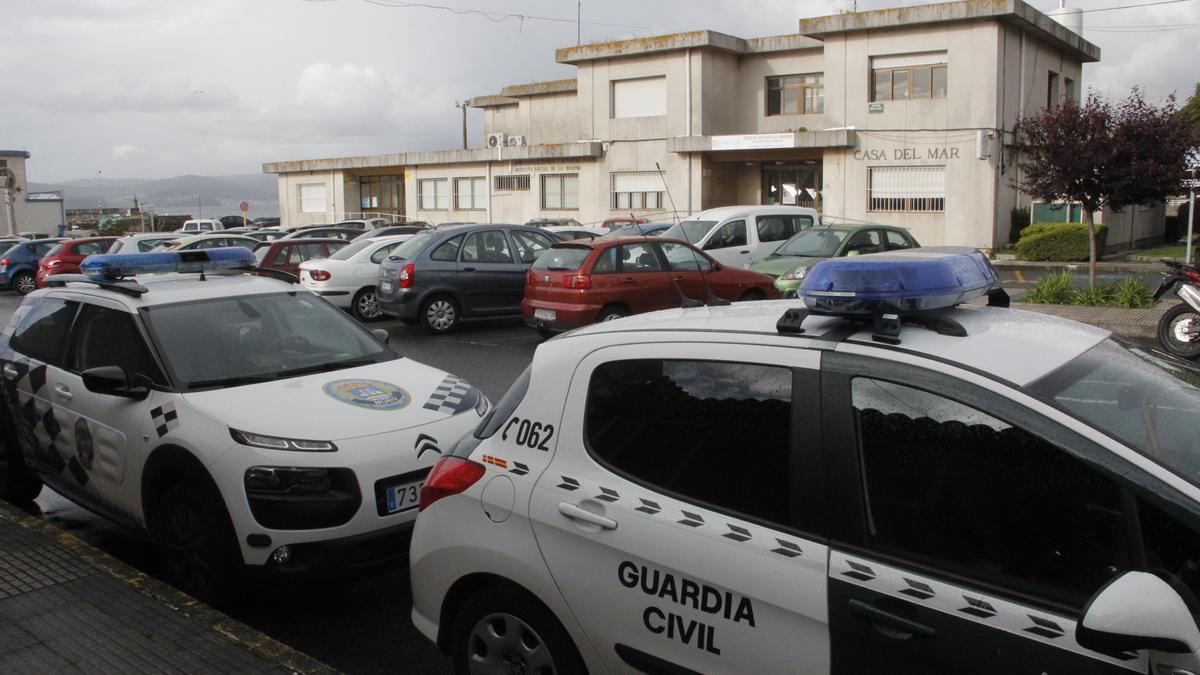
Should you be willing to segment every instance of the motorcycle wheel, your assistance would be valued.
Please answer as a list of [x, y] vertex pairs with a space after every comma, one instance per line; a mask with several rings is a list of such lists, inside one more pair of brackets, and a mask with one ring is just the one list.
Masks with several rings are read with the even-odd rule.
[[1185, 302], [1171, 308], [1163, 315], [1158, 324], [1157, 331], [1159, 341], [1164, 350], [1174, 355], [1187, 359], [1195, 359], [1200, 357], [1200, 314]]

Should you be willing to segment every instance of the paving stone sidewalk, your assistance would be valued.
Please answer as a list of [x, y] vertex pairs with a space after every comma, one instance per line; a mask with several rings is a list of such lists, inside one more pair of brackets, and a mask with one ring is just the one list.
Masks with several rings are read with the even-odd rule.
[[0, 674], [85, 673], [330, 673], [332, 669], [275, 641], [103, 553], [63, 531], [0, 500]]
[[1179, 303], [1177, 299], [1162, 301], [1157, 307], [1150, 309], [1123, 309], [1119, 308], [1013, 303], [1012, 308], [1048, 314], [1097, 326], [1111, 331], [1116, 334], [1130, 338], [1146, 340], [1155, 340], [1158, 321], [1169, 308]]

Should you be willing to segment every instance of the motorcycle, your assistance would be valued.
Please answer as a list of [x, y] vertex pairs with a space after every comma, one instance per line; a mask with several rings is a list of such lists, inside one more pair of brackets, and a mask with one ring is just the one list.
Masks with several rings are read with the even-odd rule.
[[1158, 340], [1165, 351], [1174, 355], [1188, 359], [1200, 359], [1200, 286], [1200, 273], [1195, 265], [1185, 265], [1169, 259], [1161, 261], [1171, 269], [1163, 274], [1163, 279], [1153, 296], [1156, 301], [1178, 285], [1177, 295], [1183, 302], [1169, 309], [1158, 322], [1157, 329]]

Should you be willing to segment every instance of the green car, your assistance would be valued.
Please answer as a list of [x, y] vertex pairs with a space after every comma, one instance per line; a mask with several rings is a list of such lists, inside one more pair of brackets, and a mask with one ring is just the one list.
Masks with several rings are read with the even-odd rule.
[[824, 259], [919, 247], [918, 243], [905, 228], [884, 225], [864, 224], [860, 225], [821, 225], [800, 232], [794, 235], [763, 260], [753, 265], [748, 269], [765, 274], [773, 278], [775, 287], [786, 297], [791, 297], [799, 287], [810, 268]]

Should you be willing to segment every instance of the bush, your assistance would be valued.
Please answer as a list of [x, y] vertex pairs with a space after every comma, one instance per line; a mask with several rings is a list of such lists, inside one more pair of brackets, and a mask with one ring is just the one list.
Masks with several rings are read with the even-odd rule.
[[1036, 304], [1063, 304], [1067, 305], [1119, 307], [1130, 309], [1154, 307], [1154, 303], [1151, 290], [1132, 276], [1126, 277], [1123, 281], [1107, 284], [1099, 284], [1093, 288], [1072, 289], [1072, 274], [1068, 269], [1055, 273], [1049, 274], [1039, 279], [1021, 301]]
[[1032, 289], [1023, 298], [1024, 302], [1039, 304], [1070, 304], [1072, 297], [1072, 275], [1070, 271], [1064, 270], [1060, 272], [1046, 275], [1037, 281]]
[[1021, 234], [1030, 224], [1030, 210], [1027, 208], [1012, 208], [1010, 214], [1011, 220], [1009, 242], [1011, 244], [1017, 244]]
[[[1017, 244], [1017, 257], [1022, 260], [1037, 261], [1072, 262], [1085, 261], [1089, 260], [1089, 235], [1087, 226], [1080, 223], [1037, 223], [1024, 228]], [[1097, 224], [1097, 252], [1104, 252], [1107, 233], [1107, 226]]]

